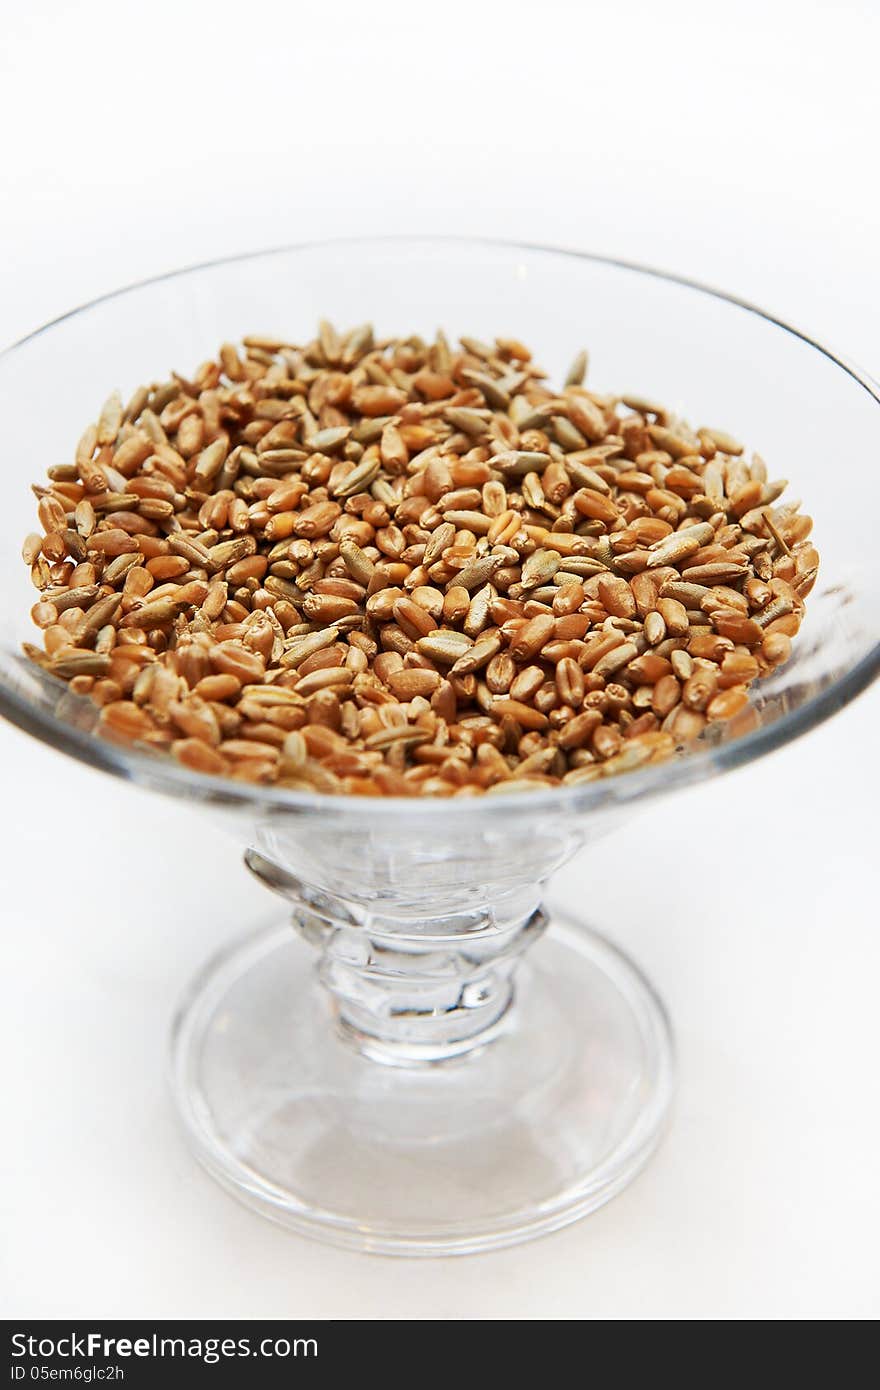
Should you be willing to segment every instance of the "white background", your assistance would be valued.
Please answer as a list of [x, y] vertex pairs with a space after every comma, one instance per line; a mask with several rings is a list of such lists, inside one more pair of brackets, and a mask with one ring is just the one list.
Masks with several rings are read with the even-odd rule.
[[[530, 1246], [478, 1258], [408, 1264], [334, 1251], [286, 1234], [238, 1207], [196, 1169], [178, 1136], [162, 1080], [168, 1020], [182, 984], [216, 944], [273, 911], [228, 847], [186, 811], [71, 763], [4, 725], [1, 729], [3, 969], [0, 1002], [8, 1075], [0, 1156], [3, 1239], [0, 1308], [9, 1315], [419, 1318], [864, 1318], [880, 1314], [876, 996], [880, 979], [875, 814], [877, 693], [793, 747], [650, 811], [559, 878], [556, 898], [583, 901], [649, 971], [677, 1021], [682, 1081], [672, 1132], [656, 1159], [628, 1191], [587, 1222]], [[6, 10], [0, 66], [3, 195], [0, 228], [0, 337], [5, 343], [70, 306], [128, 281], [218, 254], [312, 237], [372, 231], [474, 232], [563, 244], [642, 260], [717, 284], [766, 305], [878, 374], [878, 7], [866, 3], [584, 3], [302, 4], [54, 3]]]

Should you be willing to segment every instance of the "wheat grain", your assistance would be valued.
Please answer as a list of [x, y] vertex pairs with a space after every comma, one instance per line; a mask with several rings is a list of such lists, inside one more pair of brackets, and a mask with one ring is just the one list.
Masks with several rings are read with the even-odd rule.
[[326, 321], [303, 347], [261, 334], [221, 346], [215, 363], [134, 393], [125, 409], [114, 392], [76, 444], [74, 464], [53, 466], [36, 492], [40, 531], [26, 537], [21, 553], [41, 594], [31, 613], [44, 641], [27, 655], [100, 706], [100, 726], [115, 738], [145, 740], [193, 771], [323, 792], [441, 796], [583, 784], [656, 761], [747, 707], [749, 684], [787, 659], [819, 566], [809, 518], [779, 499], [786, 485], [724, 431], [689, 428], [649, 399], [603, 397], [585, 388], [586, 353], [578, 353], [558, 394], [549, 389], [517, 340], [376, 339], [369, 324], [342, 334]]

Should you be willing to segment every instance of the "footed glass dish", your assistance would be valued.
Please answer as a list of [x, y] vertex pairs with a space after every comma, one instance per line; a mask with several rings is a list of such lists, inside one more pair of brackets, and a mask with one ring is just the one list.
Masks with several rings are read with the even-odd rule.
[[[664, 1009], [637, 968], [592, 927], [586, 890], [583, 920], [549, 920], [542, 904], [547, 878], [578, 851], [590, 847], [593, 873], [602, 871], [598, 839], [643, 803], [771, 752], [841, 708], [877, 675], [879, 591], [871, 518], [880, 436], [880, 393], [871, 381], [807, 338], [752, 307], [684, 281], [602, 258], [500, 243], [428, 239], [374, 239], [295, 247], [203, 266], [130, 288], [59, 319], [0, 357], [5, 412], [0, 709], [9, 720], [61, 750], [151, 790], [183, 797], [235, 833], [249, 870], [280, 897], [278, 926], [223, 949], [189, 988], [174, 1024], [171, 1075], [175, 1099], [195, 1155], [239, 1199], [296, 1230], [363, 1250], [424, 1255], [484, 1250], [559, 1228], [608, 1200], [636, 1174], [662, 1135], [673, 1091], [673, 1048]], [[672, 761], [578, 786], [445, 800], [327, 796], [200, 775], [159, 754], [99, 737], [96, 708], [22, 656], [35, 595], [18, 549], [33, 525], [31, 483], [71, 456], [76, 441], [114, 385], [123, 392], [206, 358], [222, 342], [252, 332], [306, 338], [322, 316], [346, 326], [371, 319], [379, 331], [515, 336], [529, 343], [554, 380], [586, 345], [595, 389], [648, 394], [692, 421], [730, 429], [768, 460], [813, 516], [822, 565], [791, 660], [760, 685], [742, 714]]]

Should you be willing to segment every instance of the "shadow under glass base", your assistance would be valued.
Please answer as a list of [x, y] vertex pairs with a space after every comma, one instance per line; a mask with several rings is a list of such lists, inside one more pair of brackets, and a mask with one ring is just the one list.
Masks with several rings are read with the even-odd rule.
[[244, 941], [211, 962], [195, 983], [175, 1022], [172, 1059], [173, 1091], [198, 1160], [234, 1195], [266, 1216], [312, 1237], [376, 1253], [420, 1255], [467, 1253], [505, 1246], [560, 1228], [602, 1205], [624, 1187], [644, 1164], [661, 1135], [673, 1088], [672, 1041], [664, 1010], [640, 972], [608, 942], [584, 928], [556, 919], [517, 971], [515, 1001], [485, 1044], [460, 1057], [433, 1063], [391, 1066], [365, 1055], [336, 1023], [315, 974], [314, 956], [286, 924]]

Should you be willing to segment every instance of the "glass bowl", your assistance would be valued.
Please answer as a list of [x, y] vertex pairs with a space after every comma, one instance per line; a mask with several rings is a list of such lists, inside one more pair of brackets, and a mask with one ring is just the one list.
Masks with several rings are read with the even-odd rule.
[[[663, 1008], [635, 966], [583, 921], [549, 921], [541, 906], [545, 882], [556, 868], [650, 799], [765, 755], [837, 711], [877, 675], [879, 601], [870, 500], [880, 442], [880, 396], [873, 383], [814, 342], [748, 305], [671, 276], [600, 258], [526, 246], [451, 239], [370, 239], [301, 246], [206, 265], [131, 287], [60, 318], [0, 358], [6, 436], [0, 706], [5, 717], [55, 747], [149, 789], [184, 797], [236, 836], [251, 871], [288, 901], [284, 922], [221, 953], [192, 985], [177, 1015], [172, 1044], [172, 1087], [189, 1140], [202, 1163], [241, 1200], [293, 1228], [353, 1247], [411, 1254], [467, 1252], [508, 1244], [564, 1225], [606, 1201], [633, 1177], [660, 1139], [673, 1092], [673, 1045]], [[450, 800], [330, 797], [203, 776], [162, 757], [98, 737], [93, 706], [21, 656], [35, 594], [18, 549], [34, 523], [30, 484], [71, 456], [76, 441], [114, 385], [125, 394], [174, 367], [186, 371], [227, 340], [252, 332], [307, 338], [321, 316], [345, 327], [371, 319], [379, 331], [517, 336], [557, 379], [582, 346], [591, 350], [591, 386], [650, 395], [693, 422], [730, 429], [770, 462], [771, 476], [787, 476], [813, 518], [822, 565], [791, 660], [758, 687], [747, 711], [676, 760], [581, 786]], [[589, 876], [584, 877], [584, 916], [589, 917]]]

